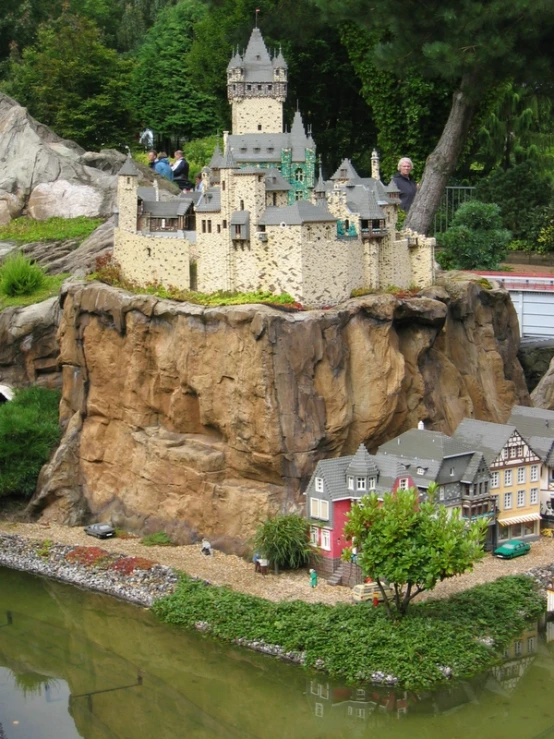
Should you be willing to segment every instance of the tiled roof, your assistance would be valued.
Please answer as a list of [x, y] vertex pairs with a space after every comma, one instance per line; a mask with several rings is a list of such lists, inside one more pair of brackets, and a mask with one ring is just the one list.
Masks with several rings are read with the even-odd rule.
[[374, 193], [363, 186], [359, 185], [348, 189], [346, 205], [352, 213], [357, 213], [362, 219], [379, 220], [384, 220], [385, 216], [378, 204]]
[[514, 406], [508, 424], [514, 424], [519, 432], [527, 438], [530, 436], [540, 436], [549, 437], [554, 439], [554, 411], [540, 408], [521, 406]]
[[206, 193], [203, 193], [196, 206], [196, 212], [219, 212], [221, 208], [220, 193], [220, 188], [209, 188]]
[[454, 434], [453, 438], [462, 443], [470, 446], [474, 449], [482, 452], [489, 467], [505, 445], [508, 440], [516, 430], [515, 425], [500, 424], [472, 419], [464, 419], [459, 425]]
[[356, 453], [352, 458], [347, 470], [347, 475], [360, 476], [370, 476], [375, 477], [378, 472], [374, 457], [371, 456], [363, 444], [361, 444]]
[[455, 439], [440, 432], [421, 429], [411, 429], [379, 447], [379, 452], [385, 452], [394, 454], [398, 456], [416, 460], [421, 459], [442, 461], [445, 457], [470, 453], [476, 451], [476, 447], [469, 445], [461, 440]]
[[223, 161], [222, 154], [218, 144], [216, 145], [210, 161], [209, 166], [212, 169], [220, 169]]
[[137, 189], [137, 197], [144, 201], [149, 200], [155, 200], [155, 188], [147, 186], [138, 186]]
[[249, 211], [234, 211], [231, 216], [230, 223], [232, 225], [243, 225], [249, 223], [250, 216]]
[[273, 64], [266, 47], [260, 29], [255, 27], [252, 31], [248, 45], [243, 58], [243, 65], [245, 72], [245, 80], [252, 82], [273, 82]]
[[315, 222], [335, 222], [338, 220], [324, 209], [320, 208], [305, 200], [300, 200], [289, 206], [281, 207], [267, 207], [259, 223], [262, 225], [279, 225], [283, 223], [286, 225], [300, 225], [304, 223]]
[[293, 157], [293, 162], [304, 162], [306, 158], [306, 149], [314, 148], [310, 145], [309, 138], [304, 134], [304, 139], [297, 127], [293, 138], [292, 132], [276, 133], [252, 133], [237, 135], [228, 135], [228, 147], [232, 149], [235, 160], [240, 163], [259, 162], [281, 162], [281, 153], [283, 149], [292, 149]]
[[144, 212], [156, 217], [160, 217], [175, 218], [180, 215], [184, 215], [188, 210], [192, 203], [192, 199], [176, 199], [169, 201], [144, 201]]
[[350, 180], [355, 179], [359, 179], [359, 176], [349, 159], [345, 158], [339, 166], [333, 176], [332, 174], [331, 180], [341, 180], [346, 179]]
[[139, 176], [139, 172], [133, 161], [131, 157], [128, 156], [125, 162], [121, 168], [118, 173], [119, 176], [123, 175], [124, 176]]
[[288, 191], [293, 189], [292, 187], [276, 168], [269, 168], [261, 171], [265, 172], [265, 187], [267, 192], [278, 191]]

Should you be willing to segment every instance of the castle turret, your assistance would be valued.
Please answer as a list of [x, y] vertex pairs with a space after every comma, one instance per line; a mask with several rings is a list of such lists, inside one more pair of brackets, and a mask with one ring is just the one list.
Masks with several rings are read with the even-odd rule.
[[372, 178], [376, 180], [380, 180], [380, 161], [378, 153], [376, 149], [373, 149], [371, 157], [371, 174]]
[[237, 51], [231, 59], [227, 68], [227, 81], [228, 99], [232, 106], [232, 122], [233, 134], [240, 135], [247, 133], [281, 133], [283, 126], [283, 106], [287, 93], [287, 66], [281, 51], [272, 60], [265, 45], [260, 29], [256, 27], [252, 31], [248, 45], [243, 57]]
[[138, 179], [139, 173], [131, 158], [128, 157], [118, 174], [118, 187], [117, 194], [119, 214], [118, 221], [118, 227], [122, 230], [134, 233], [137, 231], [137, 197]]

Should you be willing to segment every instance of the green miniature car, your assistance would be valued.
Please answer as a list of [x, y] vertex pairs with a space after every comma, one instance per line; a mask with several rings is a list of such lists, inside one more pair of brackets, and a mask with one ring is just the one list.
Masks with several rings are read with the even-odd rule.
[[530, 544], [526, 542], [518, 540], [510, 540], [493, 551], [494, 556], [505, 559], [510, 559], [527, 554], [530, 550]]

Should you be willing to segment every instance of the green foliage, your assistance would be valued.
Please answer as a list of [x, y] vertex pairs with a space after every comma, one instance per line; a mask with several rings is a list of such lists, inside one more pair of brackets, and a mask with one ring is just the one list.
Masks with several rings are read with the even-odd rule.
[[134, 108], [140, 112], [142, 122], [152, 128], [158, 136], [186, 139], [204, 136], [215, 132], [218, 125], [213, 95], [200, 91], [195, 77], [188, 72], [184, 63], [192, 42], [194, 27], [206, 14], [206, 5], [200, 0], [181, 0], [174, 6], [168, 6], [161, 11], [154, 25], [146, 35], [136, 55], [136, 62], [131, 81], [131, 96]]
[[25, 306], [41, 302], [58, 294], [63, 283], [70, 275], [69, 273], [64, 273], [57, 275], [46, 275], [44, 281], [42, 288], [28, 295], [20, 295], [12, 297], [0, 297], [0, 310], [7, 307], [20, 306]]
[[418, 491], [414, 488], [385, 494], [382, 502], [376, 492], [362, 497], [357, 506], [350, 511], [345, 529], [347, 539], [354, 541], [358, 549], [357, 561], [365, 577], [369, 577], [381, 587], [388, 582], [395, 590], [394, 605], [382, 590], [387, 611], [391, 614], [393, 604], [398, 614], [404, 615], [412, 599], [421, 591], [433, 589], [438, 582], [462, 573], [471, 568], [474, 562], [483, 556], [482, 543], [484, 528], [481, 522], [468, 523], [461, 519], [458, 512], [450, 513], [445, 506], [437, 505], [433, 499], [435, 490], [429, 489], [427, 499], [421, 503]]
[[42, 268], [35, 263], [32, 262], [20, 252], [17, 252], [8, 256], [0, 268], [0, 295], [7, 297], [11, 297], [30, 296], [41, 290], [44, 286], [45, 282], [45, 274]]
[[22, 217], [11, 220], [8, 224], [0, 225], [0, 240], [10, 241], [20, 244], [63, 240], [68, 239], [78, 239], [83, 240], [87, 237], [98, 227], [103, 223], [103, 219], [82, 216], [69, 219], [54, 217], [39, 221], [26, 217]]
[[44, 559], [48, 559], [50, 555], [51, 549], [54, 543], [51, 539], [45, 539], [40, 545], [37, 550], [37, 555]]
[[11, 61], [8, 80], [3, 89], [28, 108], [30, 113], [41, 122], [53, 128], [58, 135], [75, 141], [85, 148], [94, 149], [122, 146], [131, 136], [132, 125], [127, 96], [127, 89], [133, 64], [130, 60], [118, 57], [117, 53], [104, 45], [98, 28], [93, 21], [67, 12], [39, 28], [35, 45], [24, 50], [20, 60], [16, 57]]
[[48, 461], [50, 455], [59, 441], [60, 431], [58, 420], [59, 392], [39, 387], [31, 387], [17, 391], [13, 400], [0, 406], [0, 497], [14, 495], [28, 498], [34, 493], [39, 472], [43, 464]]
[[486, 203], [496, 203], [500, 209], [503, 227], [512, 231], [514, 238], [534, 242], [543, 223], [544, 209], [552, 199], [554, 192], [550, 180], [543, 174], [539, 165], [532, 161], [527, 161], [504, 170], [499, 168], [492, 171], [488, 176], [477, 183], [475, 197], [479, 200]]
[[471, 200], [461, 205], [457, 211], [452, 221], [452, 225], [446, 232], [437, 234], [437, 244], [442, 250], [437, 252], [437, 260], [443, 269], [482, 269], [489, 270], [498, 268], [501, 260], [505, 257], [508, 245], [511, 239], [511, 233], [502, 227], [499, 207], [493, 203], [485, 203], [475, 200]]
[[[404, 618], [393, 623], [383, 607], [375, 608], [370, 604], [328, 606], [300, 601], [276, 603], [236, 592], [226, 588], [207, 586], [201, 581], [183, 578], [174, 594], [154, 602], [153, 611], [165, 622], [191, 629], [199, 622], [207, 623], [208, 634], [227, 642], [256, 641], [279, 646], [286, 652], [302, 653], [307, 667], [322, 666], [328, 674], [352, 681], [370, 680], [373, 672], [397, 676], [401, 688], [427, 688], [444, 681], [443, 667], [450, 667], [454, 679], [473, 676], [498, 662], [498, 652], [524, 629], [529, 619], [537, 619], [544, 611], [544, 603], [530, 577], [519, 576], [503, 578], [495, 582], [466, 591], [450, 599], [414, 605]], [[482, 639], [492, 639], [494, 647], [488, 648]]]
[[141, 540], [141, 544], [148, 546], [173, 546], [173, 542], [169, 536], [166, 532], [157, 532], [144, 536]]
[[273, 516], [259, 526], [254, 537], [254, 548], [265, 556], [276, 569], [296, 569], [305, 565], [312, 550], [309, 545], [308, 524], [305, 518], [295, 514]]

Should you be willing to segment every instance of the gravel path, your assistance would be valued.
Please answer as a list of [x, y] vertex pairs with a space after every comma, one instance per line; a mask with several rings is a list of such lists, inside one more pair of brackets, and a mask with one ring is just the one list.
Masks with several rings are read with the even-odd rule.
[[[351, 589], [343, 587], [332, 587], [320, 579], [317, 588], [311, 588], [309, 575], [306, 570], [281, 574], [277, 577], [270, 573], [265, 577], [255, 573], [252, 564], [236, 556], [215, 551], [210, 557], [201, 554], [199, 545], [168, 547], [156, 546], [148, 547], [141, 544], [139, 539], [111, 539], [99, 541], [84, 534], [82, 528], [72, 528], [54, 524], [49, 525], [18, 523], [0, 521], [0, 532], [41, 541], [47, 540], [64, 545], [98, 546], [110, 552], [145, 558], [166, 566], [184, 571], [191, 576], [206, 580], [215, 585], [226, 585], [238, 591], [266, 598], [275, 601], [301, 600], [331, 604], [351, 601]], [[421, 594], [420, 599], [446, 597], [477, 585], [492, 581], [506, 574], [521, 574], [535, 568], [547, 567], [554, 564], [554, 539], [543, 538], [531, 545], [531, 551], [528, 555], [509, 561], [497, 559], [489, 555], [475, 566], [474, 571], [438, 584], [434, 591]]]

